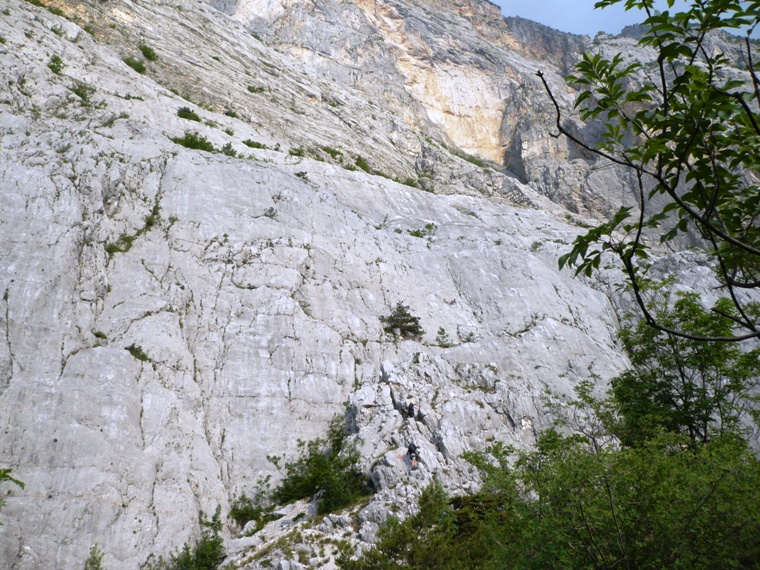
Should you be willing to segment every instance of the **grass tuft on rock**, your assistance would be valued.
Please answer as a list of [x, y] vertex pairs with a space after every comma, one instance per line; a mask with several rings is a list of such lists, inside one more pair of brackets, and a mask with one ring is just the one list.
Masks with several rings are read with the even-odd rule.
[[125, 63], [135, 71], [143, 75], [146, 71], [146, 67], [144, 62], [132, 56], [127, 57], [123, 58], [124, 63]]

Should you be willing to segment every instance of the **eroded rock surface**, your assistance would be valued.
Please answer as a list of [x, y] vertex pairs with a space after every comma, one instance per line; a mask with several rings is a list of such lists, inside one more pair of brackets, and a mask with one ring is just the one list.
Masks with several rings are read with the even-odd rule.
[[[67, 18], [19, 0], [8, 0], [0, 18], [0, 133], [0, 462], [27, 484], [25, 490], [10, 489], [0, 528], [0, 558], [16, 569], [81, 568], [92, 544], [100, 544], [106, 568], [136, 568], [152, 554], [165, 554], [199, 536], [198, 513], [210, 514], [270, 475], [280, 476], [266, 455], [296, 456], [297, 441], [323, 436], [333, 415], [344, 414], [379, 492], [350, 522], [335, 514], [322, 530], [370, 542], [385, 515], [412, 504], [423, 485], [437, 475], [452, 493], [473, 491], [478, 481], [460, 454], [497, 441], [528, 446], [548, 420], [541, 400], [547, 388], [564, 395], [591, 373], [607, 380], [627, 365], [615, 340], [616, 316], [609, 298], [613, 277], [592, 283], [557, 270], [557, 259], [580, 230], [560, 203], [598, 214], [629, 198], [626, 177], [615, 169], [589, 170], [589, 159], [551, 137], [549, 107], [533, 74], [539, 46], [525, 47], [488, 2], [258, 2], [213, 4], [236, 17], [199, 2], [58, 1]], [[426, 331], [418, 342], [384, 334], [381, 320], [399, 301], [409, 306]], [[235, 538], [228, 527], [229, 551], [239, 562], [301, 514], [289, 511], [261, 538]], [[221, 154], [191, 150], [171, 141], [192, 131], [204, 136]], [[412, 440], [421, 448], [420, 468], [411, 472], [403, 452]], [[541, 62], [565, 105], [570, 99], [553, 64]], [[496, 163], [481, 167], [456, 155], [462, 150]], [[125, 57], [136, 57], [148, 67], [143, 76], [124, 64]], [[143, 62], [138, 46], [154, 47], [159, 60]], [[419, 414], [406, 420], [399, 411], [413, 399]], [[183, 106], [199, 114], [200, 122], [177, 117]], [[283, 558], [283, 569], [302, 563]]]

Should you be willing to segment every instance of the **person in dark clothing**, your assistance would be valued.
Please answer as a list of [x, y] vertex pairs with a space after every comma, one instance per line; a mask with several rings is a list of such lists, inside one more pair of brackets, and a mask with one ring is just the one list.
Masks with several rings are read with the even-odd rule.
[[407, 413], [407, 417], [413, 419], [415, 418], [415, 411], [414, 402], [410, 402], [408, 405]]
[[419, 459], [419, 453], [418, 455], [419, 450], [413, 441], [409, 446], [407, 450], [407, 454], [410, 459], [412, 463], [412, 467], [415, 468]]

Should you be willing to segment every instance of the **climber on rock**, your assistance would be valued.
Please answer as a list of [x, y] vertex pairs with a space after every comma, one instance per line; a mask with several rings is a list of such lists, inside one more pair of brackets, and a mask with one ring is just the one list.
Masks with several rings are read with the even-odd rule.
[[413, 441], [408, 447], [407, 454], [412, 464], [412, 468], [416, 468], [419, 457], [419, 449]]
[[414, 402], [412, 401], [408, 404], [407, 413], [407, 418], [414, 419], [415, 419], [415, 411]]

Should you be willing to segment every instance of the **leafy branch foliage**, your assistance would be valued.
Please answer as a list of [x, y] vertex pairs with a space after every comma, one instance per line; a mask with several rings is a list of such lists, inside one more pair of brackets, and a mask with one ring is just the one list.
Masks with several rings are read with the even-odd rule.
[[[619, 335], [631, 359], [632, 368], [611, 381], [611, 391], [622, 418], [614, 433], [625, 444], [631, 446], [642, 443], [660, 429], [687, 437], [693, 443], [704, 442], [741, 429], [742, 420], [748, 419], [757, 403], [756, 390], [760, 380], [760, 347], [744, 351], [736, 343], [714, 343], [696, 342], [652, 328], [640, 320], [637, 325], [622, 331]], [[656, 319], [667, 327], [700, 336], [723, 337], [730, 335], [734, 322], [720, 313], [730, 314], [732, 304], [724, 298], [717, 303], [718, 314], [704, 311], [695, 293], [681, 294], [671, 309], [666, 308], [671, 300], [667, 298], [651, 310]]]
[[[498, 462], [498, 468], [484, 461], [475, 461], [485, 474], [487, 494], [497, 496], [504, 506], [501, 521], [488, 525], [501, 540], [492, 555], [497, 566], [512, 568], [702, 568], [755, 567], [760, 561], [760, 554], [755, 537], [760, 529], [760, 503], [751, 489], [760, 482], [759, 464], [741, 440], [721, 438], [694, 448], [681, 446], [685, 439], [670, 435], [661, 435], [640, 447], [591, 451], [586, 440], [579, 437], [564, 437], [550, 430], [539, 439], [537, 451], [510, 453], [506, 449], [492, 450]], [[509, 466], [510, 455], [517, 458], [513, 467]]]
[[[600, 158], [632, 169], [637, 176], [640, 211], [636, 215], [631, 207], [621, 208], [609, 221], [576, 238], [571, 251], [560, 258], [560, 267], [568, 265], [590, 276], [600, 265], [602, 255], [609, 252], [619, 256], [645, 318], [650, 325], [678, 334], [689, 335], [660, 323], [649, 311], [638, 287], [646, 267], [638, 261], [648, 259], [648, 248], [642, 239], [643, 230], [655, 230], [664, 244], [689, 231], [698, 235], [715, 262], [716, 272], [736, 309], [736, 322], [743, 330], [724, 337], [705, 337], [717, 340], [742, 340], [760, 336], [760, 309], [747, 301], [744, 291], [760, 288], [760, 112], [760, 91], [756, 47], [747, 37], [745, 43], [746, 81], [736, 79], [725, 56], [706, 47], [709, 35], [719, 30], [754, 29], [760, 22], [760, 0], [693, 0], [683, 12], [654, 12], [652, 0], [625, 0], [625, 8], [643, 10], [647, 17], [643, 23], [646, 31], [639, 44], [653, 48], [657, 54], [656, 73], [650, 76], [640, 63], [626, 63], [620, 54], [609, 60], [587, 52], [567, 82], [581, 89], [575, 104], [583, 120], [601, 120], [606, 128], [601, 144], [592, 147], [563, 125], [560, 108], [541, 72], [538, 72], [555, 107], [559, 132]], [[597, 9], [619, 4], [624, 0], [602, 0], [596, 3]], [[653, 211], [651, 199], [659, 195], [666, 205]], [[673, 8], [676, 0], [667, 0], [668, 8]]]

